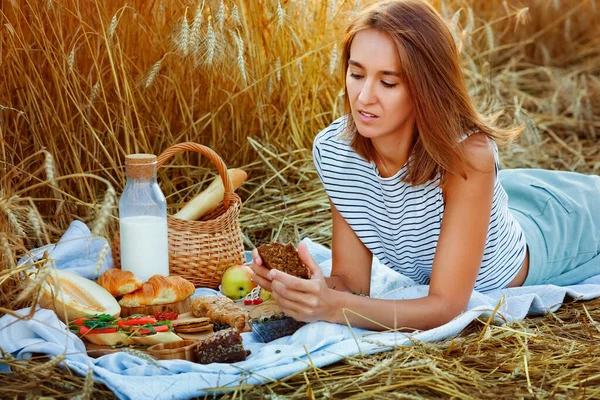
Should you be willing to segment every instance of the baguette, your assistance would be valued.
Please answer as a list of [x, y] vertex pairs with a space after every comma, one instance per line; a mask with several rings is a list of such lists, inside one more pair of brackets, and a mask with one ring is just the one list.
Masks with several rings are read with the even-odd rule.
[[[193, 221], [197, 220], [219, 204], [223, 199], [225, 189], [221, 177], [217, 176], [209, 186], [209, 187], [195, 197], [189, 202], [178, 212], [173, 216], [176, 218]], [[233, 186], [233, 190], [236, 190], [247, 178], [247, 173], [240, 169], [228, 169], [228, 173]]]

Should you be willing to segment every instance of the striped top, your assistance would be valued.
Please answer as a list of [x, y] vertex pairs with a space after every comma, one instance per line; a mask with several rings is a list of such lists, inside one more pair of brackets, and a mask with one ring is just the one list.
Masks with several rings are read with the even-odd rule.
[[[338, 119], [316, 136], [313, 148], [314, 164], [328, 196], [337, 209], [362, 242], [382, 263], [421, 284], [429, 284], [436, 247], [439, 238], [444, 208], [444, 203], [439, 176], [422, 185], [413, 186], [400, 180], [406, 172], [406, 165], [392, 177], [386, 178], [381, 177], [374, 162], [368, 162], [353, 150], [348, 140], [342, 137], [346, 126], [346, 116]], [[475, 287], [480, 293], [506, 287], [518, 273], [526, 254], [526, 244], [523, 231], [508, 209], [508, 197], [496, 176], [491, 213], [485, 248]], [[497, 147], [494, 145], [497, 172], [499, 164]]]

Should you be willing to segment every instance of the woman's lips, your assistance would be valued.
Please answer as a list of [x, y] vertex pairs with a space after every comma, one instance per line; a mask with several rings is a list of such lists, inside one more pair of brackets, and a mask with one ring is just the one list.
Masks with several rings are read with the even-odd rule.
[[368, 122], [372, 122], [378, 118], [379, 117], [375, 115], [367, 112], [365, 111], [358, 111], [359, 116], [362, 121], [368, 123]]

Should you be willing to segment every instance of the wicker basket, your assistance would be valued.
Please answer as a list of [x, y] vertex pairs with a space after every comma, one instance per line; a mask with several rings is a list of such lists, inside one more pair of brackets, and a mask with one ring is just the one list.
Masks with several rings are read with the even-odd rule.
[[[190, 142], [184, 142], [170, 147], [158, 156], [158, 169], [174, 155], [186, 151], [195, 151], [209, 158], [216, 167], [224, 185], [225, 190], [223, 202], [203, 216], [200, 221], [189, 221], [167, 216], [168, 223], [169, 267], [171, 275], [179, 275], [190, 281], [197, 287], [207, 287], [217, 290], [224, 272], [229, 266], [243, 264], [245, 260], [241, 229], [239, 225], [239, 216], [241, 209], [241, 199], [234, 191], [226, 166], [220, 156], [211, 149], [205, 146]], [[120, 237], [118, 231], [113, 240], [113, 256], [116, 268], [120, 268]]]

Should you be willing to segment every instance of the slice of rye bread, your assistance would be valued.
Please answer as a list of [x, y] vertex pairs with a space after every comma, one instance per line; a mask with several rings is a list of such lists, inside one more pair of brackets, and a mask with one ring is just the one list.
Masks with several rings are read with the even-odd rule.
[[276, 269], [297, 277], [306, 279], [310, 279], [310, 270], [301, 260], [295, 247], [290, 242], [286, 245], [274, 242], [269, 244], [264, 244], [258, 247], [257, 250], [263, 262], [263, 265], [269, 269]]

